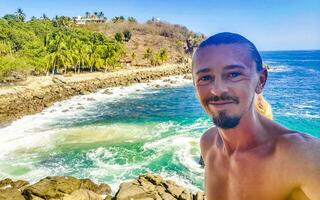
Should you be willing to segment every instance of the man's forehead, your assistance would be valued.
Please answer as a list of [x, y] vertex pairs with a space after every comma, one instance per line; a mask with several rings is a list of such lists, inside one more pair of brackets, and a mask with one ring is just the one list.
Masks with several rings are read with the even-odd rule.
[[[243, 64], [239, 63], [237, 64], [233, 64], [227, 65], [223, 67], [223, 70], [233, 70], [231, 69], [245, 70], [247, 69]], [[202, 66], [200, 67], [199, 67], [195, 70], [195, 74], [204, 73], [206, 72], [210, 72], [211, 71], [210, 67]]]
[[245, 67], [250, 68], [254, 62], [250, 54], [250, 52], [247, 46], [240, 44], [224, 44], [220, 45], [212, 45], [200, 48], [197, 49], [193, 57], [192, 63], [193, 69], [198, 68], [210, 67], [205, 65], [210, 65], [214, 64], [218, 66], [226, 67], [227, 68], [231, 68], [237, 66]]

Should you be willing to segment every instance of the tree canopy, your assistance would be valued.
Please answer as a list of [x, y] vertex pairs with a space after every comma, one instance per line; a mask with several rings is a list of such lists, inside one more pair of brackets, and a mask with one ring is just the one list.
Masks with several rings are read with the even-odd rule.
[[32, 18], [32, 20], [25, 22], [25, 15], [20, 8], [16, 13], [11, 15], [6, 15], [0, 19], [0, 79], [9, 75], [13, 72], [18, 72], [35, 75], [46, 74], [66, 73], [70, 71], [78, 72], [83, 71], [92, 71], [97, 70], [104, 71], [108, 71], [120, 66], [120, 59], [124, 51], [124, 43], [113, 38], [107, 38], [104, 34], [87, 30], [74, 26], [74, 22], [70, 17], [62, 16], [57, 16], [52, 20], [48, 19], [44, 13], [40, 19]]

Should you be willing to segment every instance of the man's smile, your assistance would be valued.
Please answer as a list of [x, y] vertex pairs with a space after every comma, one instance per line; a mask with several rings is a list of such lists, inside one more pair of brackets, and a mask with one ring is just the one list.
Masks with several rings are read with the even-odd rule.
[[236, 103], [233, 101], [211, 101], [209, 102], [208, 103], [208, 104], [216, 106], [229, 104]]
[[209, 108], [217, 110], [215, 109], [224, 109], [230, 105], [235, 104], [237, 104], [233, 101], [209, 101], [207, 104]]

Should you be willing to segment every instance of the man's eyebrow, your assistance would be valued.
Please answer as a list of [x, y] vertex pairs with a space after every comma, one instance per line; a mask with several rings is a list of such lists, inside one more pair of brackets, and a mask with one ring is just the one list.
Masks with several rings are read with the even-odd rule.
[[230, 64], [232, 65], [228, 65], [224, 67], [224, 70], [237, 69], [241, 69], [245, 70], [247, 68], [245, 66], [238, 64]]
[[210, 69], [208, 68], [205, 68], [198, 70], [196, 73], [197, 76], [199, 73], [205, 73], [210, 71]]

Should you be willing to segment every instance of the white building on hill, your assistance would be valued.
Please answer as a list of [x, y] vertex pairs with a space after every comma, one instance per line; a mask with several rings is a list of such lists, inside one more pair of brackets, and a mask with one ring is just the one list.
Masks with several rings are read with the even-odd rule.
[[83, 24], [98, 23], [105, 23], [106, 21], [106, 19], [104, 18], [100, 18], [95, 15], [90, 15], [89, 17], [83, 16], [74, 17], [75, 23], [80, 25]]

